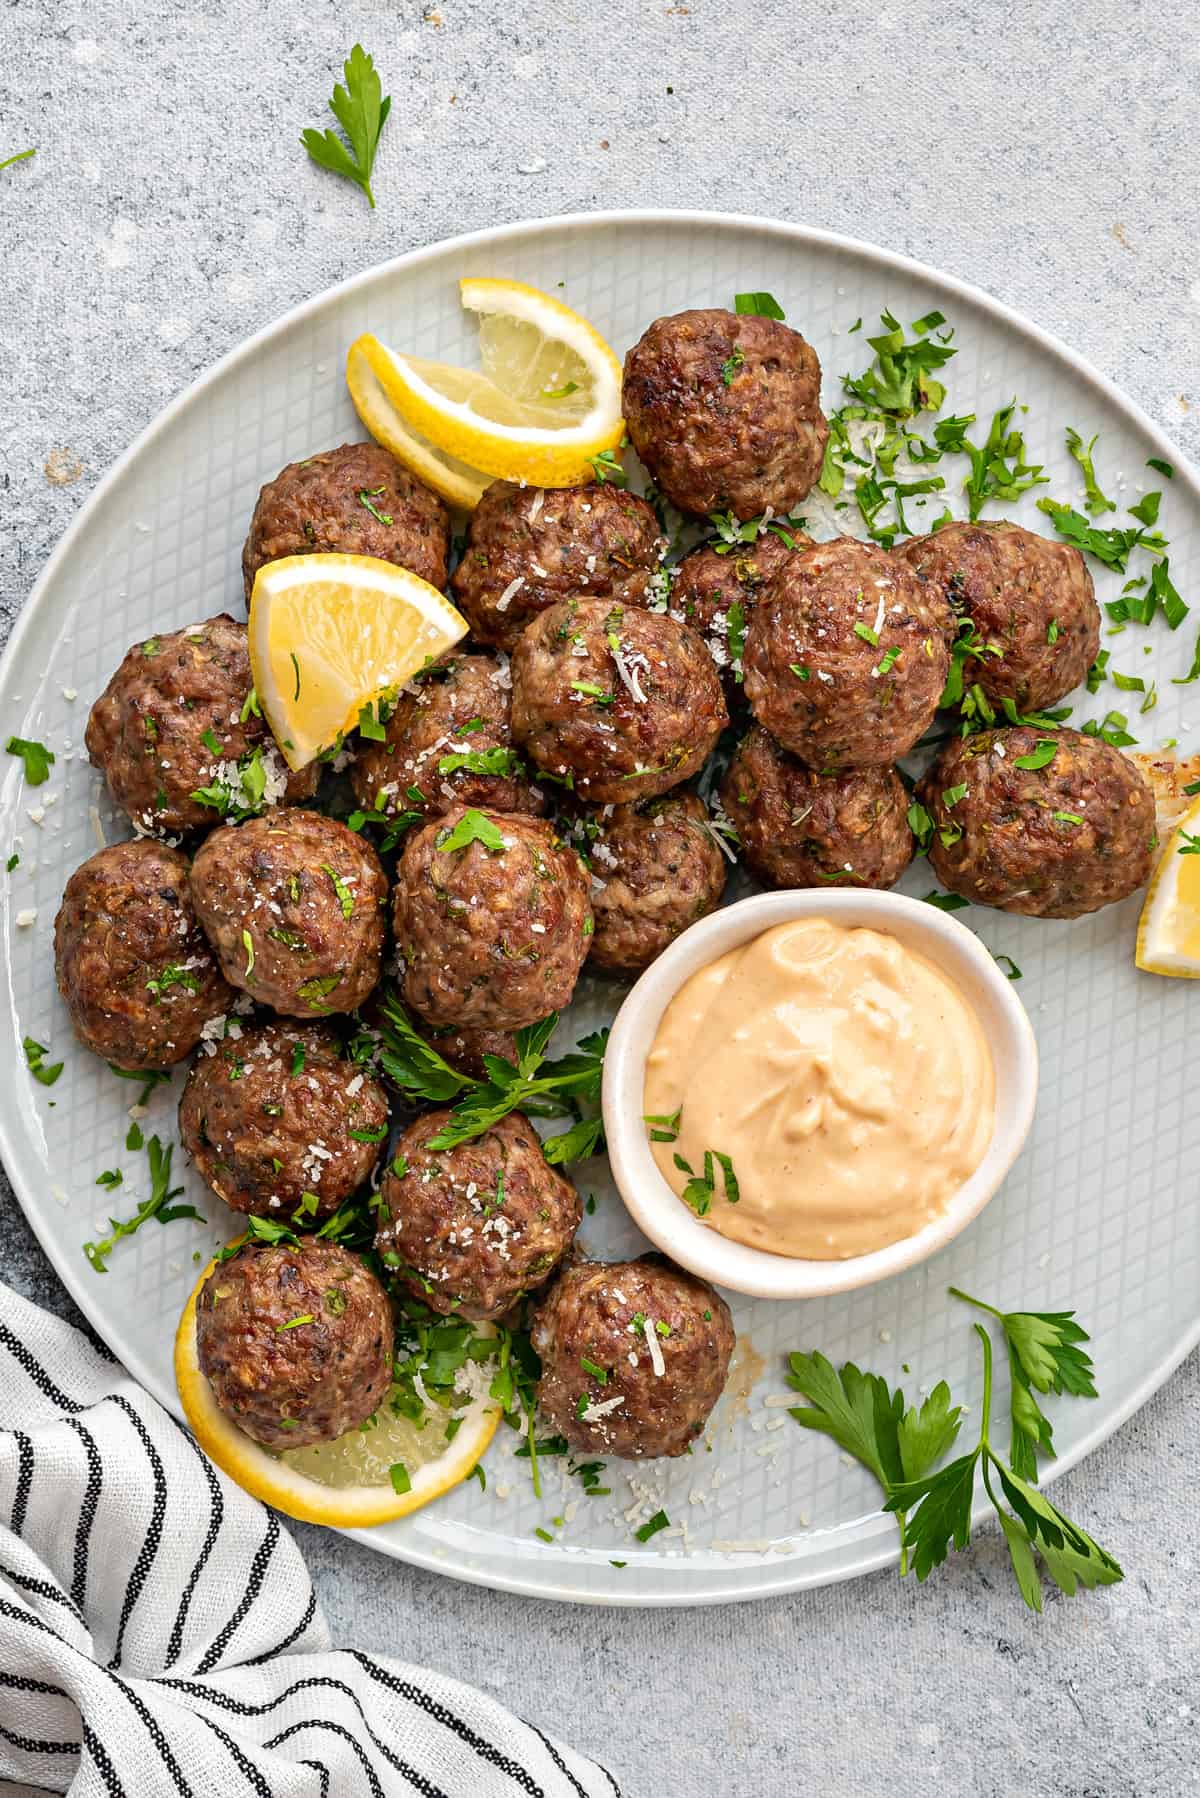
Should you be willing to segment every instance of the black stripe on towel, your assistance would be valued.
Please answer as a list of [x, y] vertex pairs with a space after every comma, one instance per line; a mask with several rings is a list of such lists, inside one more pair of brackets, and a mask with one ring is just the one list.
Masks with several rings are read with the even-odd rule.
[[162, 1461], [142, 1419], [127, 1399], [119, 1394], [113, 1394], [110, 1399], [125, 1412], [141, 1442], [150, 1465], [154, 1493], [151, 1517], [143, 1542], [131, 1571], [121, 1610], [110, 1667], [115, 1668], [120, 1665], [126, 1628], [159, 1550], [167, 1501], [167, 1487]]
[[98, 1448], [92, 1435], [75, 1416], [64, 1418], [65, 1423], [76, 1432], [84, 1446], [88, 1465], [88, 1477], [75, 1534], [73, 1572], [70, 1595], [77, 1609], [83, 1610], [86, 1598], [90, 1537], [102, 1488], [103, 1470]]
[[209, 1522], [204, 1542], [185, 1586], [172, 1628], [166, 1651], [165, 1664], [169, 1669], [178, 1659], [181, 1651], [183, 1634], [198, 1580], [209, 1559], [216, 1542], [224, 1517], [224, 1502], [220, 1484], [206, 1456], [189, 1434], [181, 1432], [196, 1456], [207, 1482], [210, 1502]]
[[210, 1645], [196, 1669], [197, 1674], [203, 1675], [211, 1671], [218, 1663], [228, 1643], [261, 1591], [266, 1568], [280, 1537], [280, 1527], [273, 1513], [268, 1512], [266, 1533], [254, 1557], [250, 1572], [247, 1590], [231, 1617]]
[[34, 1458], [32, 1441], [28, 1435], [20, 1431], [14, 1431], [13, 1435], [18, 1451], [18, 1467], [17, 1480], [9, 1526], [17, 1537], [22, 1535], [34, 1473]]
[[461, 1719], [427, 1692], [389, 1673], [360, 1651], [349, 1650], [352, 1656], [376, 1682], [397, 1693], [451, 1730], [482, 1758], [506, 1774], [531, 1798], [545, 1798], [544, 1790], [528, 1771], [481, 1737]]
[[368, 1780], [372, 1798], [386, 1798], [386, 1794], [360, 1745], [352, 1734], [341, 1725], [327, 1720], [313, 1719], [294, 1724], [263, 1744], [267, 1750], [273, 1750], [304, 1729], [318, 1729], [325, 1730], [340, 1737], [349, 1743], [359, 1761]]

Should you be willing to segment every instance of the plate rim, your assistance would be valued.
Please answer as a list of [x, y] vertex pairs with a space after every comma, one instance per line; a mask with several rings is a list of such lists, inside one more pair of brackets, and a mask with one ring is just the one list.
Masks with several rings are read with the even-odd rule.
[[[581, 232], [614, 228], [704, 228], [777, 238], [798, 246], [862, 258], [880, 269], [929, 282], [976, 307], [1066, 365], [1164, 453], [1200, 505], [1200, 472], [1169, 434], [1107, 375], [1050, 331], [977, 285], [869, 240], [760, 214], [700, 208], [617, 208], [521, 218], [421, 244], [324, 287], [258, 328], [204, 369], [143, 426], [97, 482], [63, 532], [21, 606], [0, 657], [0, 690], [17, 676], [26, 635], [33, 629], [33, 617], [78, 539], [132, 463], [206, 391], [276, 338], [355, 290], [455, 251], [463, 254], [532, 233]], [[850, 1554], [835, 1568], [749, 1567], [734, 1590], [697, 1572], [686, 1590], [592, 1593], [503, 1569], [484, 1568], [451, 1561], [445, 1549], [394, 1543], [366, 1531], [346, 1530], [341, 1533], [386, 1556], [470, 1584], [529, 1598], [616, 1608], [682, 1608], [749, 1601], [851, 1580], [899, 1562], [898, 1544], [891, 1542]], [[1200, 1343], [1200, 1314], [1169, 1351], [1152, 1365], [1127, 1397], [1042, 1472], [1042, 1488], [1067, 1473], [1128, 1422]], [[46, 1229], [30, 1195], [33, 1187], [16, 1155], [7, 1106], [0, 1109], [0, 1156], [23, 1214], [60, 1281], [91, 1328], [108, 1345], [89, 1296], [95, 1292], [60, 1242]], [[175, 1417], [181, 1416], [177, 1398], [136, 1355], [118, 1362]], [[973, 1527], [992, 1515], [986, 1503], [973, 1511]], [[11, 943], [6, 937], [3, 952], [8, 961]]]

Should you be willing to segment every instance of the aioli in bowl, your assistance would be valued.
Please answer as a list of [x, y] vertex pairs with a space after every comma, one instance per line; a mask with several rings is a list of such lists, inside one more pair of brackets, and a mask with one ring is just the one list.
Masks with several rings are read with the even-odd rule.
[[916, 1235], [941, 1213], [986, 1155], [995, 1122], [995, 1069], [978, 1014], [953, 980], [931, 961], [890, 934], [809, 915], [770, 928], [702, 968], [683, 984], [663, 1014], [645, 1063], [644, 1112], [652, 1120], [653, 1157], [672, 1190], [720, 1234], [776, 1255], [814, 1260], [852, 1259]]

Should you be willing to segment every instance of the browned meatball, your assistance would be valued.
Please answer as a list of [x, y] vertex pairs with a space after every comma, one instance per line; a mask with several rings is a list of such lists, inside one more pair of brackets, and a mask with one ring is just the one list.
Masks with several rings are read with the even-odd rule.
[[945, 596], [959, 617], [972, 623], [979, 653], [966, 661], [966, 684], [978, 683], [995, 706], [1010, 699], [1021, 712], [1037, 711], [1055, 703], [1083, 681], [1099, 650], [1100, 619], [1092, 578], [1078, 548], [1046, 538], [1006, 521], [955, 521], [928, 536], [910, 539], [895, 552]]
[[794, 550], [812, 547], [813, 540], [805, 533], [782, 523], [783, 538], [767, 527], [754, 542], [722, 553], [710, 545], [703, 545], [684, 558], [675, 571], [670, 596], [670, 612], [702, 637], [722, 674], [727, 698], [733, 697], [743, 684], [742, 656], [747, 622], [769, 583]]
[[383, 447], [372, 442], [351, 443], [288, 465], [260, 491], [243, 551], [242, 564], [247, 604], [258, 568], [278, 558], [320, 552], [368, 555], [401, 565], [436, 587], [445, 587], [450, 517], [441, 499], [412, 475]]
[[699, 515], [729, 508], [742, 520], [767, 510], [785, 514], [809, 493], [821, 473], [828, 427], [820, 408], [821, 367], [812, 348], [797, 331], [777, 320], [705, 308], [656, 319], [626, 355], [622, 404], [631, 442], [660, 489], [682, 511]]
[[142, 831], [166, 835], [208, 829], [224, 815], [256, 815], [277, 802], [311, 797], [321, 773], [318, 764], [294, 774], [288, 770], [263, 719], [251, 706], [252, 686], [245, 625], [221, 614], [178, 631], [154, 636], [132, 646], [91, 710], [84, 739], [92, 763], [104, 772], [110, 795]]
[[393, 920], [397, 946], [404, 963], [403, 997], [434, 1029], [512, 1031], [531, 1024], [568, 1003], [586, 954], [593, 925], [587, 873], [577, 854], [562, 843], [548, 823], [523, 816], [459, 809], [411, 834], [398, 866]]
[[488, 488], [470, 519], [465, 553], [451, 581], [452, 594], [477, 639], [511, 651], [529, 620], [564, 598], [586, 595], [633, 607], [648, 604], [648, 585], [668, 547], [651, 507], [639, 496], [606, 484], [547, 490], [498, 481]]
[[632, 1459], [682, 1455], [701, 1432], [724, 1387], [735, 1340], [729, 1307], [712, 1286], [658, 1257], [616, 1263], [579, 1262], [562, 1272], [536, 1313], [531, 1338], [543, 1365], [536, 1398], [541, 1417], [577, 1450]]
[[532, 786], [519, 753], [514, 749], [511, 727], [511, 674], [502, 658], [487, 653], [451, 654], [421, 676], [413, 691], [405, 691], [387, 724], [385, 742], [362, 741], [350, 775], [355, 794], [364, 809], [393, 818], [405, 813], [436, 817], [458, 804], [540, 814], [545, 808], [545, 796]]
[[909, 801], [903, 785], [893, 769], [869, 768], [822, 776], [810, 770], [778, 745], [759, 725], [739, 743], [720, 791], [724, 810], [738, 833], [744, 861], [768, 885], [784, 888], [843, 884], [885, 889], [894, 885], [913, 857], [916, 844], [907, 820]]
[[511, 1032], [482, 1028], [450, 1027], [442, 1030], [429, 1030], [426, 1039], [434, 1050], [458, 1072], [475, 1079], [487, 1078], [485, 1056], [492, 1056], [516, 1064], [518, 1053], [515, 1035]]
[[126, 1069], [164, 1068], [180, 1062], [194, 1049], [208, 1023], [226, 1011], [234, 997], [201, 930], [189, 896], [187, 857], [151, 838], [113, 844], [87, 859], [69, 878], [55, 923], [55, 954], [58, 985], [79, 1041], [109, 1062]]
[[295, 1449], [335, 1439], [371, 1416], [383, 1401], [392, 1383], [393, 1318], [385, 1290], [359, 1256], [331, 1242], [308, 1235], [295, 1244], [248, 1243], [212, 1270], [195, 1306], [199, 1366], [210, 1383], [216, 1403], [245, 1433], [270, 1450]]
[[582, 1217], [581, 1201], [573, 1184], [545, 1161], [539, 1138], [523, 1115], [513, 1112], [481, 1135], [448, 1150], [429, 1146], [452, 1117], [448, 1110], [436, 1110], [420, 1118], [403, 1133], [381, 1185], [383, 1209], [375, 1243], [385, 1264], [395, 1270], [396, 1279], [436, 1312], [474, 1319], [497, 1319], [546, 1278], [568, 1249]]
[[728, 718], [717, 670], [699, 637], [668, 616], [608, 606], [605, 602], [571, 600], [544, 612], [525, 632], [513, 656], [513, 730], [534, 761], [550, 776], [564, 782], [588, 803], [630, 802], [665, 792], [700, 770]]
[[693, 792], [675, 792], [631, 805], [611, 806], [579, 818], [571, 831], [592, 870], [592, 903], [595, 921], [589, 956], [591, 965], [614, 972], [636, 972], [649, 965], [684, 929], [719, 906], [725, 885], [727, 864], [702, 800]]
[[773, 579], [768, 596], [750, 618], [744, 655], [746, 693], [758, 721], [803, 762], [822, 772], [893, 764], [914, 745], [931, 722], [946, 683], [953, 616], [942, 594], [926, 585], [903, 562], [874, 545], [842, 537], [792, 555]]
[[322, 1026], [270, 1024], [242, 1029], [193, 1066], [179, 1104], [181, 1141], [207, 1185], [234, 1210], [264, 1216], [319, 1218], [331, 1213], [369, 1179], [387, 1135], [388, 1102], [381, 1086], [369, 1073], [343, 1058], [337, 1036]]
[[928, 854], [935, 873], [944, 886], [974, 902], [1025, 915], [1070, 919], [1122, 900], [1148, 880], [1156, 841], [1154, 798], [1138, 767], [1106, 742], [1070, 730], [1048, 731], [1019, 727], [984, 732], [948, 743], [929, 770], [917, 791], [934, 824]]
[[344, 825], [314, 812], [285, 808], [261, 818], [215, 830], [200, 847], [191, 870], [191, 894], [200, 922], [217, 952], [226, 978], [260, 1002], [290, 1016], [307, 1017], [354, 1010], [379, 981], [383, 940], [382, 907], [388, 884], [374, 849]]

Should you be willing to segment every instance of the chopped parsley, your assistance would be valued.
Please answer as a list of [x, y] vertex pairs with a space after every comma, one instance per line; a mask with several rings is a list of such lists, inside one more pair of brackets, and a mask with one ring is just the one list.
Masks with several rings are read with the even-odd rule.
[[54, 1085], [62, 1073], [64, 1064], [60, 1062], [46, 1067], [44, 1059], [49, 1052], [47, 1047], [36, 1042], [32, 1037], [26, 1036], [23, 1040], [23, 1047], [29, 1071], [40, 1084], [48, 1087]]
[[301, 984], [297, 989], [298, 995], [310, 1008], [328, 1010], [323, 1002], [341, 982], [342, 975], [336, 972], [330, 974], [312, 977]]
[[281, 1333], [301, 1326], [313, 1324], [315, 1320], [314, 1314], [308, 1313], [294, 1316], [276, 1327], [276, 1333]]
[[939, 892], [935, 890], [922, 896], [923, 902], [928, 903], [941, 910], [951, 912], [966, 908], [970, 902], [958, 894]]
[[628, 478], [622, 462], [615, 450], [607, 449], [589, 458], [595, 479], [600, 483], [625, 488], [628, 484]]
[[355, 908], [354, 896], [351, 888], [330, 864], [322, 864], [322, 871], [328, 875], [333, 886], [343, 918], [348, 920], [353, 916]]
[[765, 291], [756, 291], [735, 294], [735, 311], [738, 315], [759, 316], [777, 320], [784, 320], [785, 313], [773, 295]]
[[232, 822], [240, 822], [259, 815], [263, 809], [266, 790], [267, 772], [261, 747], [256, 746], [241, 757], [237, 763], [222, 763], [209, 786], [191, 791], [190, 798], [197, 804], [215, 810], [219, 816]]
[[650, 1127], [649, 1133], [651, 1141], [667, 1142], [676, 1140], [678, 1136], [682, 1110], [682, 1105], [670, 1114], [644, 1114], [643, 1121]]
[[517, 752], [506, 746], [498, 745], [488, 749], [476, 751], [456, 751], [443, 756], [437, 764], [439, 773], [447, 775], [462, 771], [482, 776], [508, 777], [522, 772], [522, 762]]
[[1055, 757], [1058, 745], [1053, 738], [1037, 738], [1034, 749], [1026, 754], [1013, 758], [1013, 765], [1024, 770], [1036, 771], [1046, 767]]
[[740, 1201], [740, 1190], [730, 1157], [723, 1152], [706, 1149], [704, 1153], [703, 1172], [698, 1175], [682, 1155], [676, 1152], [673, 1158], [676, 1168], [690, 1176], [680, 1197], [701, 1217], [708, 1215], [716, 1192], [716, 1166], [722, 1171], [724, 1196], [728, 1203], [734, 1204]]
[[443, 853], [450, 853], [465, 849], [477, 841], [491, 854], [503, 853], [504, 839], [500, 828], [482, 812], [476, 809], [468, 809], [452, 828], [443, 830], [436, 839], [436, 848]]
[[647, 1542], [656, 1534], [662, 1530], [669, 1527], [669, 1518], [666, 1512], [660, 1509], [634, 1532], [636, 1539], [641, 1543]]
[[1065, 433], [1067, 448], [1082, 470], [1086, 493], [1085, 506], [1089, 516], [1094, 517], [1116, 509], [1115, 504], [1100, 489], [1095, 475], [1093, 452], [1099, 435], [1094, 435], [1086, 445], [1078, 432], [1068, 426]]
[[6, 752], [21, 758], [24, 764], [25, 779], [32, 787], [42, 784], [48, 779], [50, 768], [55, 763], [55, 755], [39, 742], [11, 736], [6, 743]]
[[737, 346], [723, 364], [721, 374], [723, 384], [727, 387], [731, 386], [736, 376], [738, 370], [744, 364], [745, 358], [744, 350]]
[[877, 648], [879, 639], [877, 631], [860, 621], [856, 621], [853, 626], [854, 634], [863, 641]]
[[194, 972], [180, 965], [171, 963], [167, 965], [155, 976], [145, 982], [146, 989], [156, 1001], [160, 1002], [164, 994], [177, 985], [192, 993], [199, 991], [199, 981]]
[[360, 505], [374, 518], [380, 523], [386, 526], [393, 526], [393, 517], [388, 513], [380, 511], [373, 502], [384, 494], [385, 489], [382, 485], [373, 490], [360, 490], [357, 495]]
[[1066, 504], [1043, 496], [1037, 502], [1038, 508], [1050, 518], [1058, 535], [1120, 574], [1126, 572], [1129, 556], [1136, 547], [1144, 547], [1153, 551], [1162, 551], [1168, 546], [1161, 534], [1138, 527], [1101, 529]]
[[[176, 1205], [171, 1202], [184, 1192], [183, 1186], [172, 1188], [170, 1184], [173, 1143], [163, 1146], [158, 1136], [154, 1134], [146, 1143], [151, 1179], [151, 1195], [138, 1206], [133, 1217], [123, 1220], [109, 1218], [110, 1234], [99, 1242], [84, 1242], [83, 1252], [96, 1272], [107, 1273], [107, 1261], [118, 1241], [135, 1233], [152, 1216], [163, 1225], [180, 1218], [199, 1218], [200, 1214], [192, 1205]], [[265, 1221], [247, 1218], [247, 1225]]]

